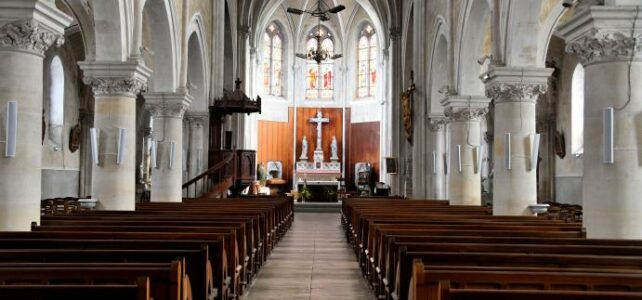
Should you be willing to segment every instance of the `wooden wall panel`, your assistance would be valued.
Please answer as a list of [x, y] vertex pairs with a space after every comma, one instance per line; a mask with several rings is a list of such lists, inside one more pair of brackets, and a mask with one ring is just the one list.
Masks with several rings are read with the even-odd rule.
[[289, 111], [289, 122], [258, 121], [258, 140], [257, 163], [265, 163], [272, 160], [281, 161], [283, 165], [283, 178], [291, 185], [293, 164], [292, 160], [293, 154], [292, 155], [293, 113], [292, 107]]
[[329, 118], [331, 122], [325, 123], [322, 127], [322, 147], [324, 151], [324, 161], [329, 161], [331, 154], [331, 147], [332, 137], [336, 135], [338, 150], [338, 155], [341, 160], [342, 158], [342, 145], [343, 141], [342, 126], [343, 114], [341, 108], [297, 108], [297, 148], [296, 153], [298, 158], [301, 153], [301, 142], [304, 135], [307, 137], [308, 145], [308, 155], [309, 161], [313, 161], [313, 154], [316, 147], [316, 127], [317, 129], [316, 123], [311, 123], [309, 120], [316, 117], [317, 112], [322, 112], [324, 118]]
[[354, 164], [358, 162], [368, 162], [372, 164], [373, 168], [372, 181], [378, 181], [380, 168], [380, 122], [368, 122], [366, 123], [355, 123], [350, 125], [349, 144], [349, 150], [347, 150], [349, 158], [346, 167], [350, 170], [345, 175], [351, 174], [347, 177], [349, 190], [356, 190], [354, 183]]
[[[310, 123], [309, 119], [316, 116], [317, 111], [321, 111], [324, 117], [330, 118], [330, 123], [322, 125], [323, 137], [323, 146], [325, 157], [325, 161], [329, 161], [331, 154], [331, 146], [332, 136], [336, 136], [340, 160], [342, 155], [342, 143], [346, 140], [346, 179], [349, 190], [356, 190], [354, 183], [354, 162], [370, 162], [373, 166], [373, 180], [377, 181], [379, 177], [380, 163], [380, 122], [357, 123], [351, 124], [350, 109], [346, 108], [346, 136], [342, 137], [342, 108], [297, 108], [297, 131], [296, 156], [297, 160], [301, 153], [301, 142], [304, 134], [308, 140], [308, 157], [311, 162], [313, 158], [313, 153], [316, 146], [316, 123]], [[284, 179], [288, 181], [288, 191], [292, 183], [294, 163], [293, 158], [294, 154], [292, 147], [294, 123], [294, 108], [289, 107], [289, 122], [258, 121], [258, 141], [257, 162], [265, 163], [270, 160], [278, 160], [283, 162]]]

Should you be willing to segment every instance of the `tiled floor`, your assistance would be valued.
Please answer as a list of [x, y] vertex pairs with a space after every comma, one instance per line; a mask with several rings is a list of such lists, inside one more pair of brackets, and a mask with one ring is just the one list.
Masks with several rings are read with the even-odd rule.
[[373, 300], [374, 296], [369, 289], [366, 282], [362, 277], [353, 253], [346, 243], [340, 222], [340, 215], [336, 213], [296, 213], [293, 226], [269, 257], [267, 262], [258, 275], [253, 284], [244, 298], [248, 300], [281, 299], [310, 299]]

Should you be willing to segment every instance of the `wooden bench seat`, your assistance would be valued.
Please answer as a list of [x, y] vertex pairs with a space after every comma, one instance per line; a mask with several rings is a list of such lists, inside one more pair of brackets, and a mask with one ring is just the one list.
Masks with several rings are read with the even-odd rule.
[[[188, 244], [157, 242], [148, 243], [131, 239], [123, 239], [115, 234], [114, 239], [122, 239], [122, 241], [105, 239], [96, 243], [86, 242], [77, 248], [66, 248], [71, 246], [62, 242], [58, 242], [44, 246], [17, 248], [15, 244], [5, 244], [0, 242], [0, 246], [5, 248], [0, 249], [0, 262], [21, 262], [25, 263], [34, 262], [124, 262], [154, 262], [159, 263], [170, 262], [181, 256], [185, 261], [185, 272], [190, 278], [191, 288], [194, 299], [201, 299], [212, 296], [221, 299], [226, 299], [228, 292], [225, 284], [226, 278], [222, 263], [218, 264], [210, 261], [210, 256], [223, 257], [223, 252], [212, 256], [209, 245], [215, 245], [215, 241], [198, 241]], [[20, 232], [14, 233], [0, 232], [0, 241], [11, 234], [15, 237], [29, 235], [33, 237], [40, 232]], [[79, 236], [68, 232], [58, 233], [59, 236], [66, 236], [71, 239], [76, 238], [89, 238], [85, 236]], [[218, 249], [223, 250], [220, 245]]]
[[583, 272], [576, 271], [572, 272], [521, 271], [513, 268], [490, 270], [442, 269], [435, 268], [425, 269], [422, 261], [415, 261], [413, 268], [413, 282], [411, 290], [415, 300], [433, 300], [442, 299], [440, 293], [442, 289], [439, 282], [448, 281], [451, 288], [464, 289], [489, 289], [512, 290], [548, 290], [573, 291], [638, 292], [642, 291], [642, 273], [611, 273], [603, 272], [595, 273], [586, 268]]
[[90, 285], [74, 284], [48, 285], [44, 284], [6, 285], [0, 285], [0, 294], [3, 300], [56, 300], [60, 299], [73, 300], [83, 300], [87, 299], [108, 300], [118, 299], [119, 300], [152, 300], [148, 277], [140, 277], [136, 284], [102, 284]]
[[189, 278], [185, 273], [182, 260], [176, 260], [170, 263], [48, 263], [0, 263], [0, 285], [40, 285], [83, 284], [87, 285], [102, 284], [113, 284], [130, 285], [137, 284], [137, 280], [142, 277], [148, 277], [150, 285], [150, 296], [156, 300], [191, 300], [192, 296]]

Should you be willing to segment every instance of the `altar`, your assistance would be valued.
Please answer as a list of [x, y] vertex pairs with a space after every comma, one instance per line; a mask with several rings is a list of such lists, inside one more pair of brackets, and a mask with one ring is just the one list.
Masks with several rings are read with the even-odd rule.
[[340, 183], [337, 179], [342, 177], [341, 163], [338, 156], [338, 149], [336, 137], [332, 137], [332, 142], [330, 148], [331, 157], [329, 161], [325, 161], [324, 150], [322, 146], [322, 125], [331, 121], [327, 118], [324, 118], [321, 112], [318, 112], [315, 118], [309, 119], [310, 123], [316, 123], [317, 129], [316, 143], [312, 161], [308, 161], [308, 146], [307, 137], [303, 135], [301, 154], [296, 164], [296, 175], [297, 189], [300, 193], [305, 187], [312, 195], [306, 200], [312, 202], [338, 202], [337, 194], [340, 187]]

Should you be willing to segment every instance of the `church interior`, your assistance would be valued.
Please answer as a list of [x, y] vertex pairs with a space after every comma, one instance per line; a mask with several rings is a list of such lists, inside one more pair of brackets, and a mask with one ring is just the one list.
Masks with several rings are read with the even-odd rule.
[[0, 0], [0, 299], [232, 299], [417, 299], [642, 299], [642, 143], [642, 0]]

